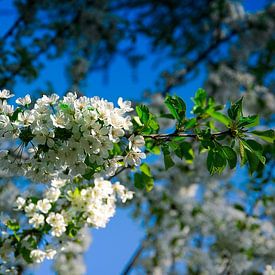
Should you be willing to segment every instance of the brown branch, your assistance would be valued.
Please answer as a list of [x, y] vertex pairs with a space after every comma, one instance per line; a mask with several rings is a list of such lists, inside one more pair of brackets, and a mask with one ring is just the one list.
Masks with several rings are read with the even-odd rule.
[[18, 18], [10, 28], [1, 38], [1, 40], [5, 40], [10, 36], [12, 35], [15, 30], [23, 20], [23, 17], [21, 16], [19, 17]]
[[144, 239], [140, 244], [138, 248], [136, 250], [132, 256], [130, 260], [127, 264], [123, 271], [122, 271], [121, 275], [128, 275], [131, 271], [132, 269], [135, 265], [140, 256], [143, 251], [143, 250], [145, 247], [145, 240], [147, 239]]
[[[197, 134], [179, 133], [175, 132], [174, 133], [164, 134], [159, 134], [143, 135], [144, 138], [150, 138], [156, 140], [169, 140], [174, 137], [188, 137], [196, 139], [199, 138], [199, 135]], [[213, 133], [212, 132], [211, 137], [216, 138], [214, 137], [226, 135], [231, 135], [231, 130], [227, 130], [225, 131], [224, 131]]]
[[117, 176], [124, 171], [128, 169], [129, 169], [133, 168], [131, 166], [125, 167], [126, 166], [123, 167], [118, 170], [117, 171], [114, 175], [108, 177], [107, 180], [110, 180]]
[[184, 68], [176, 72], [176, 74], [172, 81], [166, 85], [166, 86], [162, 94], [164, 96], [170, 93], [171, 89], [176, 86], [180, 84], [179, 83], [183, 81], [184, 77], [191, 72], [202, 62], [215, 50], [221, 46], [223, 44], [228, 41], [236, 35], [240, 33], [242, 31], [234, 30], [230, 33], [230, 34], [224, 37], [217, 40], [213, 43], [205, 50], [200, 53], [195, 59]]
[[[51, 46], [53, 46], [56, 41], [57, 40], [61, 37], [65, 35], [67, 30], [74, 24], [79, 20], [81, 14], [81, 10], [79, 9], [76, 14], [74, 18], [70, 23], [66, 24], [62, 30], [58, 30], [55, 35], [51, 38], [49, 40], [47, 43], [47, 47], [40, 48], [40, 50], [35, 53], [32, 57], [32, 60], [34, 60], [38, 59], [41, 55], [45, 53], [49, 50]], [[1, 84], [3, 85], [1, 86], [6, 86], [8, 82], [19, 74], [24, 67], [24, 64], [20, 63], [16, 70], [10, 73], [10, 75], [5, 78]]]

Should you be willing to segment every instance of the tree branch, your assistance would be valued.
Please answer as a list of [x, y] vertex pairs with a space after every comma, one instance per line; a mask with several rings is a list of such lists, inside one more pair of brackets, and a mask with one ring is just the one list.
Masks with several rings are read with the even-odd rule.
[[[181, 133], [173, 132], [175, 133], [163, 134], [159, 134], [143, 135], [144, 138], [150, 138], [156, 140], [169, 140], [174, 137], [188, 137], [196, 139], [200, 137], [199, 136], [198, 134], [193, 134]], [[214, 138], [218, 136], [227, 135], [232, 135], [231, 130], [227, 130], [225, 131], [224, 131], [213, 133], [210, 135]]]
[[143, 250], [145, 247], [145, 240], [147, 239], [144, 239], [140, 244], [139, 246], [134, 253], [129, 261], [126, 265], [126, 266], [122, 272], [121, 275], [128, 275], [131, 271], [132, 269], [135, 265], [140, 256], [143, 251]]
[[1, 40], [5, 40], [10, 36], [12, 35], [15, 30], [23, 20], [23, 17], [21, 16], [17, 18], [17, 19], [7, 32], [1, 37]]
[[[58, 30], [55, 35], [51, 38], [49, 40], [47, 43], [47, 47], [40, 48], [40, 50], [35, 53], [32, 57], [32, 60], [37, 60], [42, 54], [46, 53], [49, 49], [56, 41], [58, 39], [63, 36], [66, 32], [71, 26], [72, 25], [76, 23], [79, 18], [81, 14], [81, 10], [79, 9], [76, 14], [72, 21], [70, 23], [66, 24], [62, 30]], [[20, 63], [18, 67], [14, 71], [10, 73], [10, 75], [3, 79], [2, 86], [6, 86], [8, 82], [12, 79], [17, 76], [24, 67], [24, 63]]]
[[166, 86], [162, 94], [164, 96], [170, 93], [171, 89], [175, 86], [182, 82], [184, 77], [188, 74], [195, 69], [196, 65], [197, 66], [207, 58], [210, 54], [224, 43], [228, 41], [236, 35], [248, 29], [247, 27], [240, 30], [235, 29], [231, 31], [228, 35], [222, 38], [218, 39], [213, 43], [205, 50], [198, 54], [197, 58], [196, 58], [184, 68], [176, 72], [172, 82], [171, 80]]
[[114, 175], [108, 177], [107, 180], [110, 180], [117, 176], [124, 171], [128, 169], [129, 169], [133, 168], [130, 166], [124, 167], [126, 166], [122, 167], [118, 170], [117, 171]]

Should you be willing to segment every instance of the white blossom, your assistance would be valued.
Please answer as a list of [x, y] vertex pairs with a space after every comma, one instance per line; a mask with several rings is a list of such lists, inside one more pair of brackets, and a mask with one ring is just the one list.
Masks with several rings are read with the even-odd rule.
[[40, 226], [44, 224], [44, 215], [36, 213], [34, 213], [32, 217], [29, 220], [29, 222], [31, 225], [32, 223], [35, 228], [39, 228]]
[[14, 95], [10, 93], [10, 91], [6, 89], [1, 90], [3, 91], [0, 90], [0, 99], [7, 99], [13, 97]]
[[22, 209], [25, 205], [26, 200], [24, 198], [20, 197], [19, 196], [16, 200], [15, 204], [18, 210]]
[[46, 256], [46, 253], [43, 251], [39, 249], [36, 249], [31, 251], [30, 256], [36, 263], [40, 263], [43, 262]]
[[51, 208], [51, 204], [49, 200], [46, 198], [47, 199], [39, 200], [37, 203], [37, 209], [41, 211], [41, 212], [45, 214], [48, 213], [48, 212]]
[[29, 94], [26, 95], [26, 96], [22, 98], [20, 97], [16, 99], [16, 103], [19, 105], [25, 106], [30, 104], [31, 102], [31, 98]]

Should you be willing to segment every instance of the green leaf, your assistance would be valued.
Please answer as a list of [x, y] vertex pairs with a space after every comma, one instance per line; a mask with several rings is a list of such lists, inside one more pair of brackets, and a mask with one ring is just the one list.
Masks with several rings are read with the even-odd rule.
[[18, 222], [10, 220], [8, 220], [7, 223], [7, 227], [13, 231], [16, 232], [20, 229], [20, 226]]
[[237, 120], [238, 121], [241, 116], [242, 118], [243, 114], [242, 108], [243, 96], [242, 98], [238, 100], [232, 104], [231, 103], [231, 107], [228, 109], [228, 113], [229, 117], [233, 120]]
[[70, 105], [66, 103], [59, 103], [59, 107], [62, 111], [66, 111], [70, 110]]
[[140, 171], [141, 171], [146, 175], [149, 177], [152, 177], [151, 170], [150, 172], [150, 168], [146, 163], [142, 163], [140, 167]]
[[196, 118], [191, 118], [193, 119], [189, 119], [185, 121], [184, 125], [183, 125], [185, 130], [188, 130], [194, 127], [197, 123], [197, 122]]
[[156, 145], [154, 141], [150, 140], [146, 140], [145, 142], [145, 146], [148, 151], [154, 154], [159, 155], [161, 152], [160, 148], [157, 144]]
[[247, 161], [246, 153], [244, 147], [244, 146], [241, 140], [240, 139], [239, 144], [240, 156], [241, 162], [241, 166], [243, 166]]
[[147, 106], [143, 105], [139, 105], [137, 106], [136, 107], [136, 111], [139, 117], [141, 122], [144, 124], [146, 124], [149, 118], [149, 110]]
[[181, 126], [184, 121], [185, 119], [186, 108], [186, 104], [185, 103], [180, 97], [176, 96], [172, 96], [168, 95], [165, 100], [164, 102], [167, 107], [176, 120], [178, 121]]
[[243, 144], [245, 148], [246, 149], [250, 152], [257, 156], [258, 158], [262, 163], [263, 164], [265, 164], [265, 158], [262, 154], [263, 150], [262, 145], [257, 142], [254, 140], [242, 140]]
[[258, 131], [257, 130], [250, 132], [254, 135], [258, 137], [267, 142], [272, 143], [274, 142], [275, 138], [275, 131], [271, 129], [270, 130]]
[[261, 162], [264, 166], [265, 162], [265, 158], [262, 154], [263, 150], [262, 145], [257, 142], [253, 140], [241, 140], [240, 143], [243, 146], [245, 155], [247, 160], [249, 164], [249, 169], [251, 174], [258, 169], [259, 163]]
[[164, 113], [160, 115], [161, 118], [174, 119], [174, 116], [172, 114], [168, 114]]
[[212, 175], [216, 173], [220, 174], [224, 169], [226, 165], [226, 160], [222, 150], [215, 148], [217, 149], [213, 149], [209, 150], [208, 156], [207, 159], [207, 166], [208, 170], [210, 173]]
[[227, 146], [222, 146], [222, 150], [224, 154], [230, 168], [230, 169], [234, 169], [236, 167], [237, 163], [237, 155], [233, 149], [231, 147]]
[[70, 222], [67, 227], [66, 229], [66, 233], [69, 237], [74, 238], [77, 234], [79, 230], [79, 227], [76, 227], [73, 222]]
[[245, 208], [240, 204], [236, 203], [235, 205], [234, 203], [234, 208], [243, 212], [245, 212]]
[[136, 107], [136, 111], [138, 115], [138, 117], [134, 117], [133, 122], [134, 126], [136, 131], [143, 134], [148, 134], [155, 133], [158, 131], [159, 127], [159, 125], [154, 115], [150, 113], [148, 107], [144, 105], [141, 105]]
[[13, 113], [11, 117], [11, 121], [16, 121], [18, 117], [19, 113], [20, 113], [24, 110], [22, 108], [18, 107], [17, 107], [15, 111]]
[[247, 150], [246, 152], [247, 158], [249, 165], [249, 170], [251, 174], [255, 171], [256, 171], [259, 165], [260, 161], [258, 157], [253, 153]]
[[154, 185], [154, 181], [152, 177], [148, 177], [146, 180], [145, 188], [147, 192], [149, 192], [153, 189]]
[[229, 127], [231, 123], [231, 120], [225, 115], [221, 113], [214, 111], [212, 108], [207, 110], [207, 114], [208, 114], [213, 118], [223, 124], [227, 127]]
[[162, 146], [163, 156], [164, 154], [164, 159], [165, 169], [167, 170], [172, 167], [173, 167], [175, 163], [174, 162], [171, 157], [171, 154], [167, 145], [166, 144]]
[[154, 131], [158, 131], [159, 127], [159, 125], [157, 121], [156, 122], [155, 117], [150, 114], [150, 118], [148, 122], [148, 127]]
[[[152, 190], [154, 186], [154, 181], [152, 176], [149, 176], [142, 171], [141, 173], [135, 173], [134, 178], [134, 183], [135, 187], [142, 190], [144, 189], [148, 192]], [[147, 173], [148, 173], [148, 169], [143, 166], [143, 170]]]
[[198, 89], [193, 99], [193, 102], [197, 105], [195, 106], [205, 107], [207, 102], [207, 94], [205, 90], [200, 88], [201, 89]]
[[30, 253], [31, 251], [25, 247], [23, 245], [21, 248], [20, 246], [19, 252], [21, 256], [22, 256], [27, 263], [32, 263], [32, 258], [30, 257]]
[[239, 119], [238, 127], [244, 127], [248, 128], [257, 126], [259, 123], [259, 116], [257, 115], [252, 115], [254, 116], [242, 117]]
[[185, 158], [188, 163], [192, 163], [194, 158], [194, 152], [192, 146], [189, 142], [181, 141], [178, 142], [173, 140], [173, 141], [169, 143], [169, 145], [173, 150], [174, 152], [180, 159]]

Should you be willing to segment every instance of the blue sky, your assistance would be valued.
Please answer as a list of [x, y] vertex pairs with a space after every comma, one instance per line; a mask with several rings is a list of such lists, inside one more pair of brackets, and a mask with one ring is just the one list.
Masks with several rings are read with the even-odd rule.
[[[129, 209], [119, 209], [114, 217], [110, 222], [105, 229], [93, 230], [93, 241], [91, 246], [85, 256], [85, 260], [87, 265], [87, 274], [102, 275], [115, 275], [121, 272], [140, 242], [144, 235], [144, 231], [142, 227], [131, 219]], [[119, 96], [129, 99], [139, 99], [143, 91], [148, 88], [154, 88], [155, 82], [161, 68], [153, 68], [152, 64], [156, 57], [152, 55], [149, 59], [141, 63], [137, 71], [138, 80], [134, 81], [132, 76], [133, 72], [129, 67], [127, 62], [121, 58], [116, 58], [108, 73], [108, 82], [103, 82], [103, 73], [94, 73], [88, 80], [83, 90], [87, 96], [92, 96], [96, 95], [107, 99], [111, 101], [116, 101]], [[38, 80], [31, 84], [27, 84], [20, 81], [14, 88], [13, 92], [19, 95], [30, 93], [34, 90], [45, 86], [46, 80], [51, 80], [57, 92], [63, 94], [68, 88], [67, 79], [64, 70], [64, 66], [66, 63], [66, 57], [47, 63]], [[201, 87], [205, 76], [203, 70], [196, 80], [181, 88], [176, 90], [177, 94], [181, 95], [190, 106], [190, 98], [199, 87]], [[0, 13], [0, 35], [8, 28], [15, 18], [17, 14], [12, 13], [4, 15]], [[260, 0], [247, 0], [245, 3], [245, 8], [252, 12], [262, 7], [264, 2]], [[41, 275], [52, 274], [50, 261], [46, 261], [43, 265], [33, 272]], [[0, 1], [0, 10], [12, 9], [12, 1]], [[146, 51], [147, 47], [146, 41], [142, 40], [139, 45], [140, 49]], [[0, 87], [1, 89], [6, 87]]]

